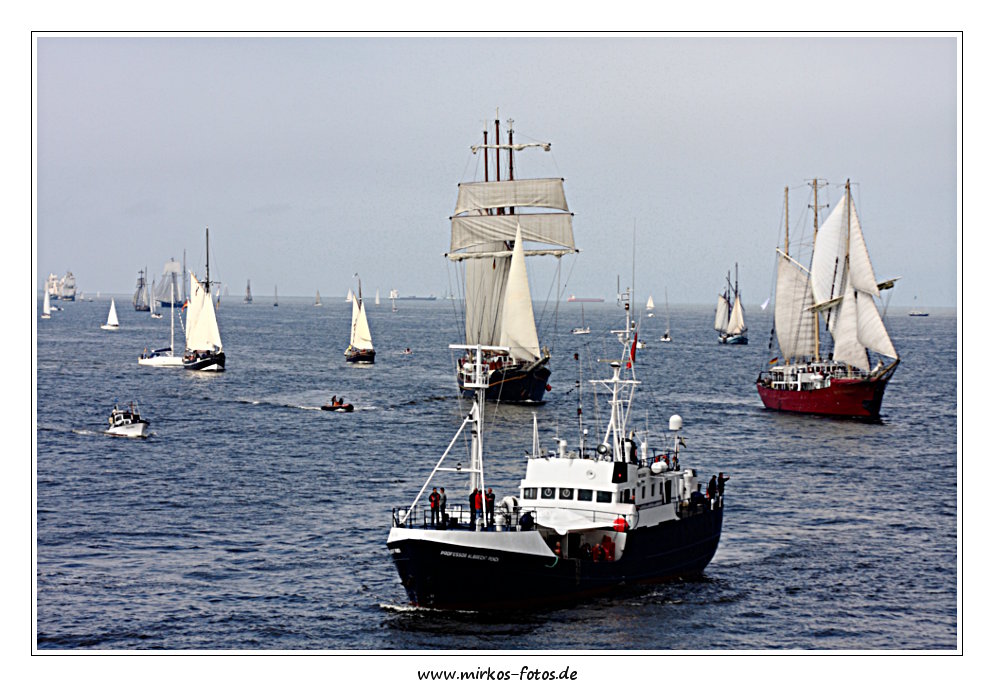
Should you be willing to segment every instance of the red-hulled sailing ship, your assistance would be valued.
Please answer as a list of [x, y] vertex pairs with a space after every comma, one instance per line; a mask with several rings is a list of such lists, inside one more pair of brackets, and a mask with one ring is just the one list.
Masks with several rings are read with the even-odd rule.
[[[773, 410], [826, 415], [878, 418], [886, 386], [899, 364], [899, 357], [888, 334], [875, 301], [881, 290], [893, 287], [895, 280], [877, 283], [847, 180], [844, 195], [822, 227], [818, 225], [818, 189], [825, 184], [816, 179], [810, 183], [813, 190], [814, 242], [809, 270], [789, 254], [789, 229], [787, 188], [785, 192], [785, 238], [783, 250], [777, 249], [777, 281], [775, 297], [775, 330], [780, 354], [758, 378], [757, 389], [765, 406]], [[822, 350], [820, 331], [822, 317], [831, 336], [831, 348], [827, 353]], [[880, 356], [875, 364], [870, 362], [870, 350]]]

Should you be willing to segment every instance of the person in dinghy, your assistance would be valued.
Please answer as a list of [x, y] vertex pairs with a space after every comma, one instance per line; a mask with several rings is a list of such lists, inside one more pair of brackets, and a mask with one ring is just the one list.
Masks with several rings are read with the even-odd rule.
[[343, 397], [340, 399], [333, 395], [329, 403], [321, 406], [322, 410], [338, 412], [351, 412], [355, 409], [352, 404], [346, 404]]

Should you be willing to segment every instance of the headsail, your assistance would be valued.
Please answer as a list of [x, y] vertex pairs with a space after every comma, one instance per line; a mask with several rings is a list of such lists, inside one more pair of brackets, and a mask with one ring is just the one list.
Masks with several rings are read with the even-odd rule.
[[521, 228], [516, 233], [507, 280], [501, 324], [500, 346], [510, 348], [511, 356], [518, 360], [538, 360], [541, 354], [539, 345], [522, 244]]
[[191, 295], [187, 309], [186, 332], [186, 350], [191, 351], [222, 351], [222, 345], [213, 302], [209, 294], [204, 287], [191, 272], [190, 277], [190, 287]]

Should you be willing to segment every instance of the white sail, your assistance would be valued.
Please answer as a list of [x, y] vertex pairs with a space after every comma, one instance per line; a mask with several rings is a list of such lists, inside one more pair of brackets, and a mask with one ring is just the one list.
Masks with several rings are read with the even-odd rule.
[[464, 212], [507, 207], [534, 207], [555, 209], [565, 212], [570, 211], [566, 202], [562, 179], [554, 178], [548, 179], [528, 179], [463, 183], [459, 185], [459, 190], [456, 208], [454, 214], [458, 215]]
[[522, 238], [520, 228], [516, 235], [508, 273], [501, 323], [501, 332], [499, 345], [509, 347], [512, 357], [518, 360], [537, 360], [540, 356], [540, 351], [522, 244]]
[[563, 213], [543, 213], [539, 214], [491, 215], [474, 214], [452, 217], [452, 230], [450, 248], [450, 253], [495, 241], [511, 241], [520, 227], [523, 239], [530, 242], [557, 246], [552, 252], [573, 252], [575, 248], [572, 226], [572, 215]]
[[862, 345], [882, 355], [894, 358], [899, 357], [883, 323], [876, 305], [870, 295], [860, 291], [856, 291], [856, 304], [858, 339]]
[[848, 282], [844, 287], [842, 302], [836, 309], [830, 321], [830, 328], [834, 341], [833, 356], [834, 360], [845, 363], [861, 370], [869, 370], [869, 363], [865, 346], [859, 341], [856, 293]]
[[650, 295], [647, 302], [646, 306], [646, 310], [650, 310], [648, 311], [654, 310], [654, 302], [652, 296]]
[[845, 266], [846, 246], [846, 201], [844, 197], [836, 206], [825, 222], [819, 228], [813, 251], [811, 267], [811, 285], [816, 303], [822, 303], [842, 295], [842, 279]]
[[378, 288], [375, 294], [375, 305], [380, 305], [380, 296]]
[[352, 302], [352, 320], [350, 344], [353, 348], [360, 349], [372, 349], [373, 347], [371, 336], [363, 304], [359, 298], [355, 298]]
[[[470, 345], [500, 346], [500, 329], [504, 300], [504, 296], [511, 259], [507, 257], [492, 257], [487, 260], [467, 260], [465, 270], [465, 325], [466, 343]], [[479, 250], [486, 250], [487, 246], [482, 246]], [[503, 247], [502, 242], [497, 247]]]
[[112, 299], [106, 325], [110, 327], [118, 327], [119, 323], [114, 299]]
[[320, 292], [318, 291], [320, 290], [316, 291], [316, 297], [314, 305], [318, 306], [322, 305], [320, 297]]
[[743, 333], [747, 328], [745, 324], [744, 315], [740, 297], [736, 295], [727, 327], [727, 333], [735, 335]]
[[158, 290], [155, 294], [155, 298], [165, 303], [170, 296], [169, 293], [178, 293], [179, 290], [177, 280], [182, 278], [182, 265], [177, 261], [171, 260], [165, 263], [160, 281]]
[[714, 326], [715, 331], [725, 332], [727, 328], [729, 320], [729, 304], [725, 296], [726, 295], [720, 295], [717, 302]]
[[346, 298], [346, 302], [354, 302], [354, 296], [352, 291], [351, 288], [348, 291]]
[[854, 204], [850, 198], [849, 209], [849, 276], [855, 290], [870, 294], [874, 297], [879, 297], [879, 290]]
[[815, 343], [814, 332], [816, 315], [809, 308], [814, 304], [807, 274], [803, 268], [783, 253], [779, 253], [774, 314], [776, 332], [780, 349], [783, 356], [789, 359], [815, 356]]
[[190, 277], [190, 285], [191, 295], [187, 309], [186, 340], [186, 351], [222, 351], [222, 345], [213, 302], [206, 290], [191, 272]]
[[46, 287], [44, 294], [43, 311], [43, 317], [46, 318], [50, 317], [51, 310], [50, 303], [50, 297], [48, 291]]

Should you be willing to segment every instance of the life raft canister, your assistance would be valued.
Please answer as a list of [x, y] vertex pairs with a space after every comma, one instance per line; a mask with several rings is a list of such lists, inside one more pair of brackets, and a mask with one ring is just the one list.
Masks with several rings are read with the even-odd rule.
[[627, 531], [628, 527], [627, 520], [623, 517], [617, 517], [614, 522], [614, 530], [618, 532], [622, 532]]

